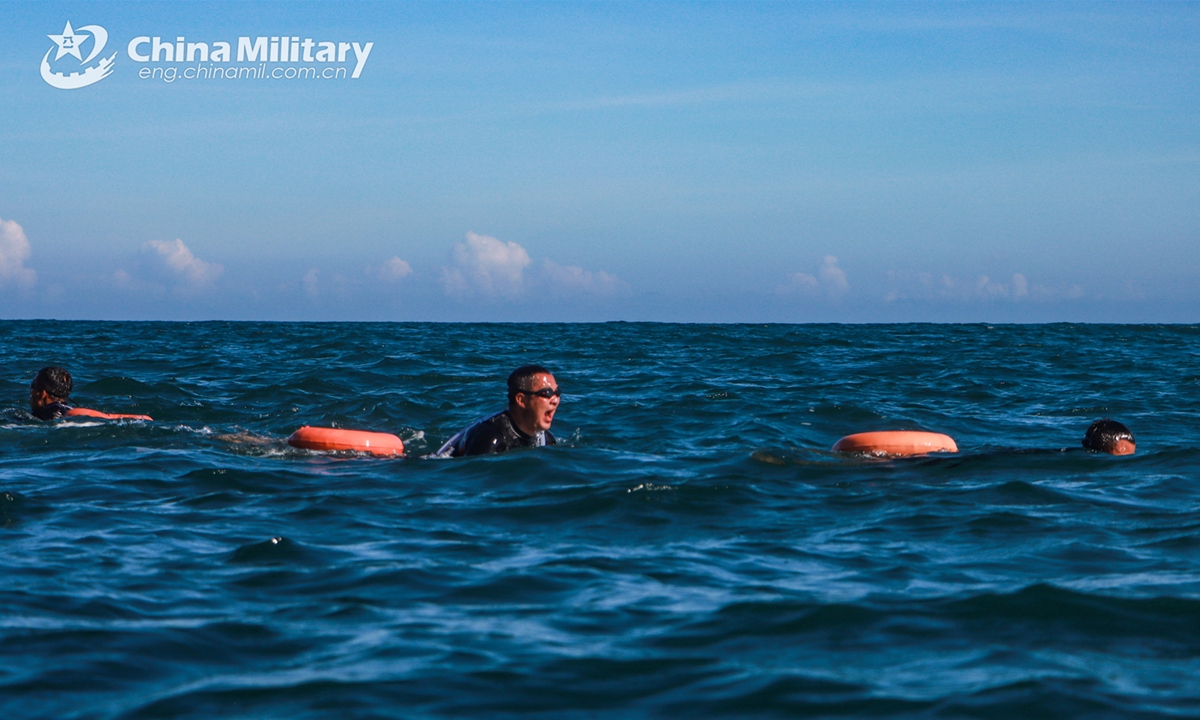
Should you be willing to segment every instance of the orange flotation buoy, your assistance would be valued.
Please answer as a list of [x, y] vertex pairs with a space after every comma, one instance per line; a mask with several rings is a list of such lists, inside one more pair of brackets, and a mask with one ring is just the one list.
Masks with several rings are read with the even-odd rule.
[[866, 453], [876, 455], [901, 456], [921, 455], [936, 452], [958, 453], [957, 445], [952, 438], [944, 434], [918, 431], [882, 431], [852, 434], [842, 438], [831, 448], [836, 452]]
[[288, 444], [294, 447], [314, 450], [331, 451], [357, 451], [383, 456], [404, 456], [404, 446], [402, 440], [395, 435], [384, 433], [304, 426], [294, 432], [288, 439]]
[[87, 408], [81, 408], [77, 407], [69, 410], [65, 413], [66, 416], [79, 417], [89, 417], [112, 420], [119, 420], [123, 419], [134, 420], [152, 421], [151, 416], [136, 414], [115, 414], [107, 413]]

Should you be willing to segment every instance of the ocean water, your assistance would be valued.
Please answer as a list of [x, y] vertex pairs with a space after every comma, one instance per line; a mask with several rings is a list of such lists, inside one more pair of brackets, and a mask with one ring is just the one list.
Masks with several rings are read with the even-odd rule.
[[[371, 324], [2, 322], [0, 441], [0, 718], [646, 717], [1171, 717], [1200, 716], [1200, 326], [962, 325]], [[551, 366], [565, 393], [554, 426], [560, 446], [490, 457], [442, 460], [335, 456], [287, 448], [281, 440], [303, 423], [396, 432], [415, 456], [431, 450], [473, 419], [503, 406], [503, 378], [526, 361]], [[156, 421], [37, 423], [26, 415], [29, 379], [46, 364], [64, 364], [76, 377], [75, 402], [107, 411], [147, 413]], [[829, 449], [842, 434], [873, 429], [927, 429], [952, 434], [960, 454], [889, 460], [837, 455]], [[1084, 429], [1101, 416], [1125, 421], [1139, 441], [1133, 457], [1099, 456], [1079, 449]]]

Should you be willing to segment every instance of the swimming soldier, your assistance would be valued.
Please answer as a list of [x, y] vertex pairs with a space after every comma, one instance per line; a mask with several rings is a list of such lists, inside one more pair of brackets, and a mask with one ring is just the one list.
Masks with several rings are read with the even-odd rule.
[[1135, 453], [1136, 447], [1136, 441], [1130, 430], [1123, 424], [1117, 421], [1109, 419], [1102, 419], [1094, 422], [1088, 429], [1082, 442], [1083, 447], [1091, 451], [1116, 455], [1130, 455]]
[[456, 457], [500, 453], [519, 447], [537, 447], [557, 444], [549, 430], [561, 399], [561, 392], [551, 372], [540, 365], [523, 365], [511, 373], [507, 380], [508, 408], [482, 419], [450, 438], [434, 456], [439, 457]]
[[66, 403], [73, 388], [73, 381], [69, 372], [62, 367], [53, 366], [42, 368], [32, 382], [30, 388], [30, 397], [31, 413], [40, 420], [54, 420], [67, 414], [72, 409]]

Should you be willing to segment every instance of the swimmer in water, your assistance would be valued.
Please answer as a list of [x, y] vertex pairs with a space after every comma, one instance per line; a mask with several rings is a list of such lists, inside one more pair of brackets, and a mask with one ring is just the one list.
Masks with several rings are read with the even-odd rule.
[[[1134, 454], [1136, 450], [1136, 441], [1130, 430], [1123, 423], [1107, 418], [1093, 422], [1087, 430], [1081, 446], [1089, 452], [1102, 453], [1121, 456]], [[789, 464], [804, 465], [825, 462], [825, 458], [811, 451], [803, 451], [805, 455], [800, 456], [784, 451], [758, 450], [751, 454], [751, 459], [768, 464], [783, 466]], [[1046, 448], [1027, 448], [1002, 447], [983, 451], [980, 455], [1038, 454], [1051, 453], [1077, 452], [1077, 449], [1065, 448], [1052, 449]]]
[[1115, 455], [1131, 455], [1135, 453], [1136, 447], [1136, 441], [1130, 430], [1123, 424], [1117, 421], [1109, 419], [1103, 419], [1095, 422], [1089, 427], [1082, 442], [1083, 447], [1090, 451]]
[[519, 447], [537, 447], [557, 444], [549, 430], [561, 398], [561, 392], [551, 372], [540, 365], [526, 365], [516, 369], [509, 377], [507, 383], [509, 405], [507, 409], [480, 420], [450, 438], [434, 456], [439, 457], [456, 457], [500, 453]]
[[41, 369], [31, 384], [30, 397], [31, 413], [40, 420], [55, 420], [66, 414], [72, 408], [66, 403], [73, 388], [73, 381], [69, 372], [62, 367], [52, 366]]

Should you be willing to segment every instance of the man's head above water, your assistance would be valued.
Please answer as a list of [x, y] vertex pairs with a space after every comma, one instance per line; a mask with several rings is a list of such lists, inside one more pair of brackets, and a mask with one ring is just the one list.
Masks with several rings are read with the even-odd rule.
[[527, 435], [532, 435], [539, 431], [549, 430], [555, 413], [560, 403], [561, 394], [553, 374], [547, 369], [539, 365], [524, 365], [513, 371], [508, 378], [507, 387], [509, 405], [508, 413], [516, 427]]
[[69, 398], [73, 388], [73, 381], [69, 372], [63, 368], [55, 366], [42, 368], [31, 383], [31, 405], [35, 411], [46, 405], [64, 402]]
[[1082, 442], [1083, 447], [1091, 451], [1119, 455], [1127, 455], [1134, 454], [1136, 447], [1136, 442], [1130, 430], [1120, 422], [1109, 419], [1103, 419], [1095, 422], [1089, 427]]

